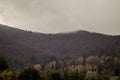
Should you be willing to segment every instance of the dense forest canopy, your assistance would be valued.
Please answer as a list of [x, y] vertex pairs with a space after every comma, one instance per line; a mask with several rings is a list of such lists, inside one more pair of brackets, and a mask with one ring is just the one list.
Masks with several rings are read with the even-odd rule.
[[[94, 33], [86, 31], [79, 31], [68, 33], [50, 34], [36, 33], [34, 32], [21, 30], [16, 28], [12, 28], [4, 25], [0, 25], [0, 56], [4, 56], [0, 58], [0, 80], [2, 75], [2, 80], [9, 80], [18, 78], [18, 80], [26, 80], [26, 76], [28, 75], [32, 75], [31, 78], [33, 80], [32, 77], [36, 77], [37, 80], [90, 80], [108, 80], [112, 78], [113, 79], [119, 79], [120, 73], [120, 36], [118, 35], [116, 36], [106, 35], [98, 33]], [[4, 78], [4, 76], [8, 76], [8, 79]]]

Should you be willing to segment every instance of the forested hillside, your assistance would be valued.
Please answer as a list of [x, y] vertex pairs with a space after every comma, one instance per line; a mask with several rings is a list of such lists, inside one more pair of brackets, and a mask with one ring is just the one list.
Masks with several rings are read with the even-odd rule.
[[63, 60], [67, 61], [69, 60], [73, 60], [81, 56], [82, 57], [86, 58], [90, 56], [99, 56], [97, 57], [105, 56], [120, 57], [120, 36], [102, 35], [104, 34], [95, 33], [84, 31], [79, 31], [68, 33], [49, 34], [37, 33], [34, 32], [21, 30], [16, 28], [12, 28], [4, 25], [0, 25], [0, 55], [5, 56], [14, 69], [18, 69], [23, 68], [27, 66], [36, 64], [40, 64], [43, 66], [44, 66], [50, 62], [53, 61], [59, 61]]
[[120, 36], [115, 36], [107, 35], [85, 31], [79, 31], [67, 33], [47, 34], [39, 33], [28, 31], [21, 30], [16, 28], [12, 28], [4, 25], [0, 25], [0, 80], [119, 80], [120, 78]]

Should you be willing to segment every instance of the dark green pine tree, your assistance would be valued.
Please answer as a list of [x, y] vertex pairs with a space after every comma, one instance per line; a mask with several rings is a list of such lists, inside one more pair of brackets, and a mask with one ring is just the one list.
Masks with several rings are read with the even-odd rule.
[[5, 58], [1, 56], [0, 59], [0, 71], [3, 71], [9, 68], [9, 66]]
[[65, 70], [63, 79], [65, 80], [69, 80], [69, 75], [67, 71], [68, 70]]
[[76, 71], [70, 74], [70, 80], [80, 80], [80, 76], [78, 71]]
[[54, 72], [50, 74], [50, 80], [61, 80], [62, 78], [61, 79], [61, 74], [58, 72]]
[[69, 76], [69, 80], [85, 80], [85, 74], [83, 73], [80, 74], [78, 71], [74, 71], [76, 72], [72, 72]]
[[24, 70], [23, 72], [19, 74], [18, 79], [19, 80], [41, 80], [41, 77], [38, 71], [35, 71], [37, 70], [31, 67], [29, 67], [29, 68]]

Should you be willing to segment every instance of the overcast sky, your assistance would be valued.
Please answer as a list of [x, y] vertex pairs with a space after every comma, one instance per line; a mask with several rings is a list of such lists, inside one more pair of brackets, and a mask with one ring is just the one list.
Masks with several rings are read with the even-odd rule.
[[66, 32], [78, 30], [86, 30], [90, 31], [103, 33], [108, 34], [120, 34], [120, 0], [0, 0], [0, 23], [8, 25], [22, 29], [46, 33]]

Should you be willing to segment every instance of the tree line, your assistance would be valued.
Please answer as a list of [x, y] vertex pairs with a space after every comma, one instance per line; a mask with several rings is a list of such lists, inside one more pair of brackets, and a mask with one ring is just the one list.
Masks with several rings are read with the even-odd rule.
[[53, 61], [49, 63], [45, 66], [43, 66], [39, 64], [31, 65], [27, 67], [22, 70], [18, 71], [13, 70], [9, 64], [4, 57], [0, 57], [0, 80], [111, 80], [111, 78], [114, 78], [114, 80], [120, 80], [120, 59], [116, 57], [106, 56], [100, 56], [102, 57], [94, 56], [90, 56], [85, 58], [83, 57], [79, 57], [73, 60], [67, 61], [62, 60], [60, 61]]

